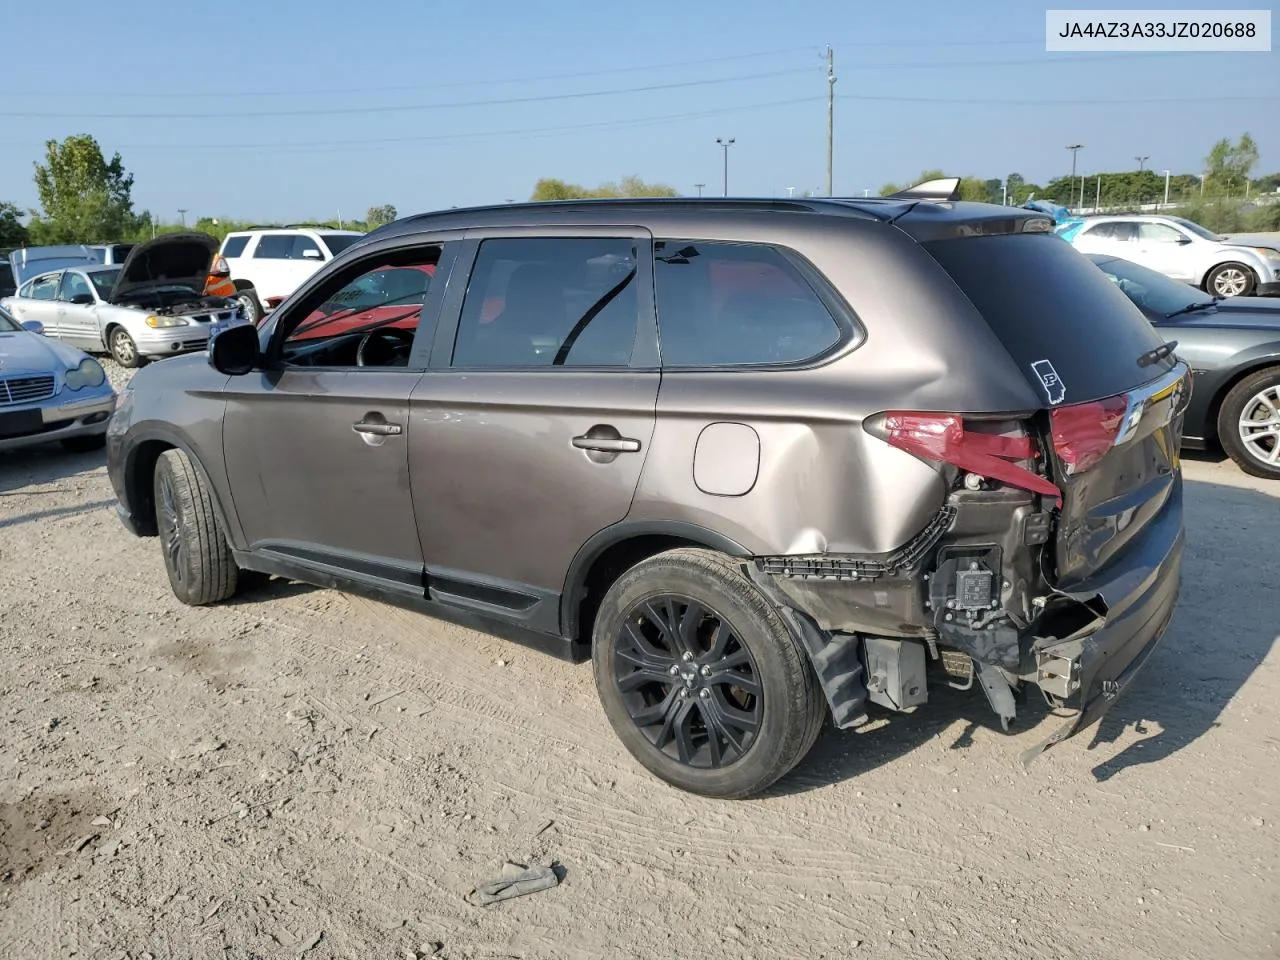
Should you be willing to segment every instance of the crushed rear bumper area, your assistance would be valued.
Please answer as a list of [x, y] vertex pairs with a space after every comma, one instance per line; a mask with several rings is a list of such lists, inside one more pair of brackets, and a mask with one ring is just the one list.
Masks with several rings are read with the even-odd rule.
[[1022, 755], [1025, 761], [1097, 722], [1131, 684], [1162, 639], [1179, 599], [1185, 540], [1181, 481], [1175, 479], [1164, 505], [1094, 577], [1064, 587], [1034, 581], [1033, 544], [1043, 536], [1030, 504], [1004, 504], [1015, 538], [983, 546], [975, 531], [954, 542], [965, 510], [948, 518], [948, 530], [931, 525], [911, 548], [880, 569], [830, 556], [821, 564], [807, 558], [759, 558], [745, 565], [750, 578], [771, 598], [807, 650], [839, 729], [866, 722], [868, 702], [905, 712], [927, 703], [930, 682], [942, 681], [956, 689], [980, 688], [1006, 729], [1015, 716], [1018, 692], [1038, 687], [1060, 725], [1043, 742]]

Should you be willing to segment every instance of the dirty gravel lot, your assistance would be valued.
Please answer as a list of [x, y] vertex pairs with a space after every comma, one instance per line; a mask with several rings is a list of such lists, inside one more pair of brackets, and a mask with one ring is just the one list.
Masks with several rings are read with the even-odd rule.
[[[187, 609], [171, 598], [156, 542], [132, 539], [115, 520], [103, 457], [51, 450], [0, 457], [0, 956], [8, 958], [441, 958], [641, 956], [983, 958], [1273, 958], [1280, 955], [1280, 650], [1280, 603], [1272, 577], [1280, 534], [1280, 490], [1208, 457], [1187, 464], [1190, 551], [1181, 606], [1165, 643], [1140, 681], [1103, 724], [1021, 769], [1016, 754], [1042, 737], [1052, 722], [1036, 711], [1004, 735], [979, 695], [942, 691], [916, 716], [881, 715], [863, 732], [826, 731], [811, 756], [766, 798], [729, 804], [673, 791], [640, 771], [613, 737], [597, 705], [589, 672], [486, 636], [341, 593], [266, 580], [219, 608]], [[562, 865], [558, 888], [482, 909], [463, 899], [474, 885], [497, 877], [504, 861]]]

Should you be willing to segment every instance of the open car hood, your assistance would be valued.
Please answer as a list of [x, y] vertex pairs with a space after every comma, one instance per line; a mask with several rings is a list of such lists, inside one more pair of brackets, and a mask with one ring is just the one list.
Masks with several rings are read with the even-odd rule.
[[153, 287], [169, 284], [187, 286], [198, 292], [203, 290], [219, 244], [213, 236], [198, 232], [186, 232], [161, 236], [135, 246], [125, 260], [111, 294], [112, 300]]

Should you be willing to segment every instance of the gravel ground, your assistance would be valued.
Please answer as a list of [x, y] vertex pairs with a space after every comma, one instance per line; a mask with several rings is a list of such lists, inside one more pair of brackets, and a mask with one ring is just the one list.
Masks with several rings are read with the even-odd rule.
[[[217, 608], [186, 609], [171, 597], [155, 541], [132, 539], [115, 520], [102, 456], [48, 450], [0, 459], [0, 839], [0, 956], [16, 958], [445, 958], [642, 956], [980, 958], [1273, 958], [1280, 954], [1280, 814], [1275, 795], [1280, 744], [1280, 608], [1267, 582], [1280, 540], [1280, 490], [1209, 459], [1187, 464], [1190, 550], [1182, 602], [1167, 639], [1140, 681], [1099, 728], [1053, 749], [1024, 772], [1015, 757], [1043, 736], [1050, 721], [1035, 711], [1006, 736], [979, 695], [942, 691], [915, 716], [883, 715], [862, 732], [825, 731], [814, 753], [767, 798], [737, 803], [706, 801], [670, 789], [640, 771], [613, 737], [597, 706], [589, 672], [473, 632], [344, 594], [270, 581]], [[559, 887], [492, 907], [471, 906], [465, 894], [500, 874], [504, 860], [563, 866]]]

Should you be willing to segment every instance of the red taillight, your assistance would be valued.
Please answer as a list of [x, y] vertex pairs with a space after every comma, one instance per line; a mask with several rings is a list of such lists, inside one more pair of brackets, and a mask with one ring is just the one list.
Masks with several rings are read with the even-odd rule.
[[1086, 471], [1099, 462], [1113, 446], [1120, 432], [1128, 405], [1128, 396], [1122, 395], [1103, 400], [1056, 408], [1051, 411], [1051, 429], [1054, 449], [1070, 475]]
[[1015, 463], [1036, 456], [1035, 442], [1028, 436], [1003, 436], [966, 430], [962, 416], [950, 414], [891, 412], [880, 417], [874, 431], [893, 446], [928, 460], [947, 463], [980, 476], [1053, 497], [1061, 504], [1061, 492], [1049, 480]]

